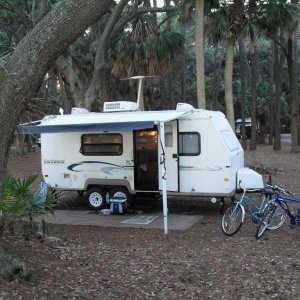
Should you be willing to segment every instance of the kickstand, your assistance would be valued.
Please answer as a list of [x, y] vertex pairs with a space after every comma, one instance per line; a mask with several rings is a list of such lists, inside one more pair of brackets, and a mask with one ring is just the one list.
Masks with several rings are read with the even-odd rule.
[[223, 196], [220, 200], [219, 207], [220, 205], [220, 214], [223, 215], [225, 210], [225, 202]]

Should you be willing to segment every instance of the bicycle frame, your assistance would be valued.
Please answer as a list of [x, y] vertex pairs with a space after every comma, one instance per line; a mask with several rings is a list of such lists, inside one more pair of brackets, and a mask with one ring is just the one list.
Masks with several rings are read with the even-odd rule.
[[[250, 213], [251, 217], [251, 219], [255, 222], [259, 222], [261, 217], [260, 214], [263, 210], [266, 205], [269, 201], [268, 197], [266, 195], [261, 197], [261, 201], [259, 205], [258, 205], [254, 202], [250, 196], [246, 195], [246, 192], [263, 192], [260, 190], [245, 190], [244, 188], [243, 194], [241, 198], [236, 204], [241, 206], [242, 208], [243, 214], [242, 221], [244, 221], [245, 215], [245, 211]], [[251, 205], [253, 209], [254, 207], [254, 211], [252, 210], [251, 209]]]
[[274, 200], [274, 202], [278, 204], [286, 213], [289, 217], [290, 219], [290, 223], [293, 225], [300, 225], [300, 208], [298, 208], [296, 217], [292, 214], [288, 206], [284, 206], [281, 202], [286, 201], [298, 203], [300, 204], [300, 199], [284, 196], [277, 194]]

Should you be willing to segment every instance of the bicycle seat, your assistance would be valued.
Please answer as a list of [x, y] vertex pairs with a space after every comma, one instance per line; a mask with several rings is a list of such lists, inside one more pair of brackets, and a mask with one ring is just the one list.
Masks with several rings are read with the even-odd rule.
[[264, 192], [266, 196], [271, 196], [275, 193], [274, 192], [272, 188], [265, 188], [265, 191]]

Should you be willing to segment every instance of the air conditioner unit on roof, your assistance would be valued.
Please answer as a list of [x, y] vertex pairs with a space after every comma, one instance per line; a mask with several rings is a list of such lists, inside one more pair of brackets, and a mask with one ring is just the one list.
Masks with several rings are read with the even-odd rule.
[[71, 114], [86, 114], [90, 113], [87, 109], [78, 107], [73, 107], [71, 111]]
[[177, 103], [176, 110], [181, 110], [185, 111], [194, 110], [196, 109], [190, 104], [186, 103]]
[[112, 112], [129, 111], [135, 111], [139, 108], [138, 107], [137, 103], [128, 101], [119, 101], [115, 102], [105, 102], [104, 105], [103, 111], [106, 112]]

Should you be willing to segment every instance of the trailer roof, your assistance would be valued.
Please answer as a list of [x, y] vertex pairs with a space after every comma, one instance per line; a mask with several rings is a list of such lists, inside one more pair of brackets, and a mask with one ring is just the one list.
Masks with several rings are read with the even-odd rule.
[[102, 113], [71, 114], [67, 115], [56, 115], [46, 116], [39, 125], [21, 125], [17, 126], [17, 132], [20, 134], [25, 134], [32, 133], [30, 134], [51, 133], [74, 132], [113, 131], [125, 131], [152, 128], [156, 125], [162, 122], [166, 122], [177, 119], [185, 115], [190, 115], [192, 111], [139, 111], [135, 112]]

